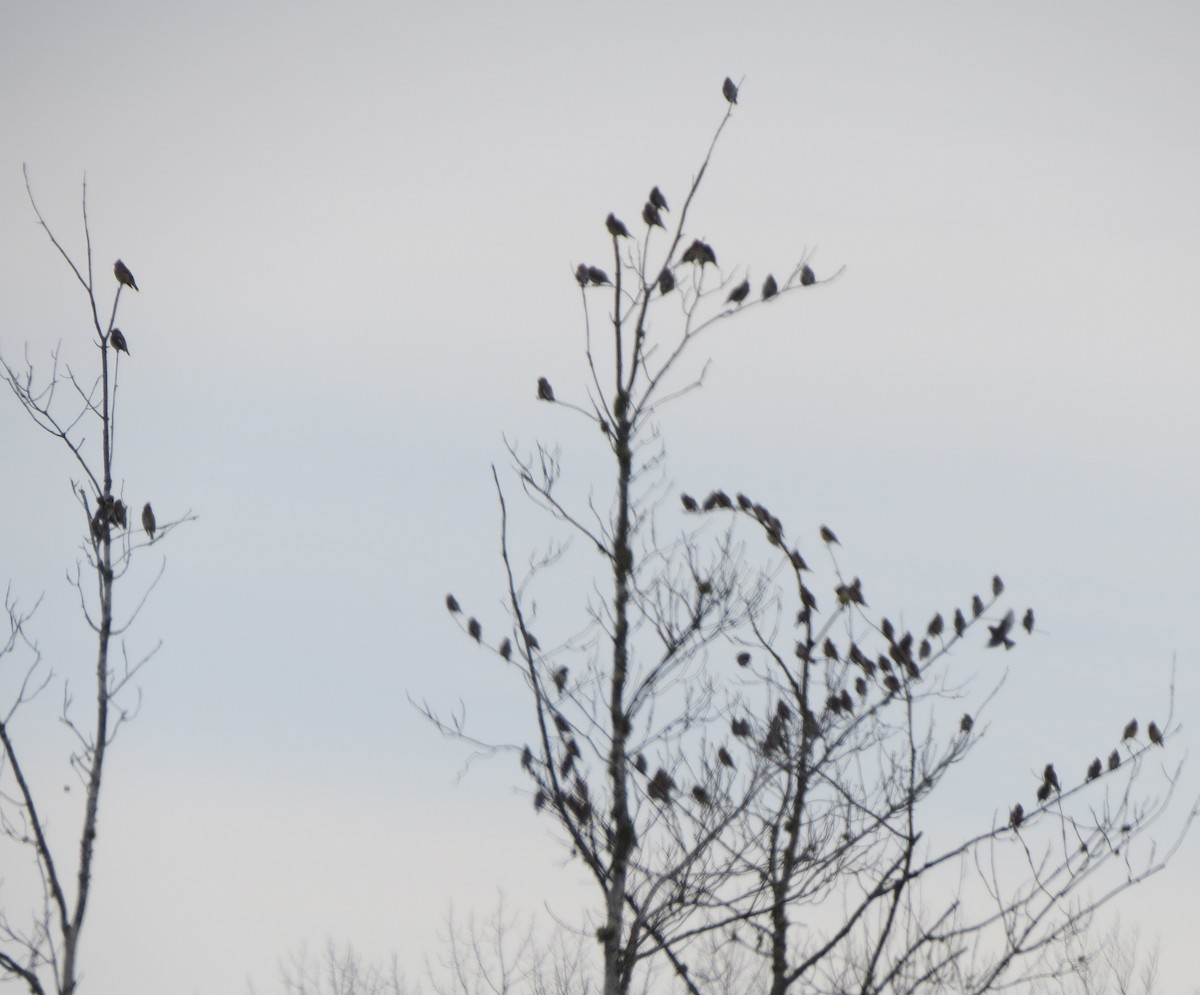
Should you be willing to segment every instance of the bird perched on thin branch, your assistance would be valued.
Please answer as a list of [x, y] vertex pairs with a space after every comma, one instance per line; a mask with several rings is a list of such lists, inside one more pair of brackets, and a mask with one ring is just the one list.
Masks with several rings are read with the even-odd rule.
[[1049, 798], [1051, 791], [1051, 786], [1047, 783], [1042, 783], [1039, 787], [1036, 793], [1036, 797], [1039, 804], [1044, 802]]
[[960, 731], [964, 734], [968, 734], [973, 730], [974, 721], [971, 715], [969, 713], [964, 714], [960, 722]]
[[731, 78], [726, 77], [723, 83], [722, 90], [723, 95], [730, 104], [737, 104], [738, 92], [738, 88]]
[[1018, 803], [1010, 812], [1010, 826], [1015, 830], [1019, 828], [1024, 818], [1024, 812], [1022, 804]]
[[822, 540], [828, 544], [836, 544], [840, 545], [840, 543], [833, 531], [823, 524], [820, 528], [820, 536]]
[[1025, 628], [1026, 632], [1032, 634], [1035, 622], [1033, 609], [1029, 608], [1024, 615], [1022, 621], [1022, 626]]
[[643, 221], [649, 226], [657, 226], [665, 229], [665, 225], [663, 222], [658, 208], [648, 201], [643, 207], [642, 216]]
[[1046, 785], [1052, 788], [1057, 792], [1061, 792], [1060, 783], [1056, 772], [1052, 763], [1048, 763], [1044, 769], [1043, 780]]
[[127, 266], [119, 258], [114, 264], [114, 274], [120, 285], [124, 286], [128, 286], [137, 291], [139, 290], [133, 275]]
[[623, 222], [616, 218], [617, 217], [611, 211], [606, 218], [606, 228], [613, 237], [631, 237], [629, 232]]
[[974, 617], [978, 617], [984, 612], [984, 605], [980, 596], [976, 594], [972, 599], [972, 610]]
[[150, 503], [146, 502], [143, 508], [141, 517], [144, 530], [152, 542], [154, 539], [156, 528], [156, 520]]
[[554, 672], [553, 677], [553, 682], [559, 694], [562, 694], [565, 690], [569, 674], [569, 670], [565, 665]]
[[604, 270], [595, 266], [587, 266], [588, 281], [594, 286], [603, 285], [612, 285], [612, 282]]
[[477, 642], [481, 642], [482, 631], [481, 624], [476, 618], [473, 617], [468, 620], [468, 634]]
[[1002, 645], [1008, 650], [1016, 644], [1008, 637], [1014, 623], [1014, 612], [1009, 610], [999, 624], [992, 626], [988, 626], [990, 636], [987, 646], [993, 648]]
[[1126, 726], [1124, 730], [1123, 737], [1124, 740], [1130, 739], [1136, 737], [1138, 730], [1138, 721], [1135, 717]]
[[774, 276], [769, 274], [765, 280], [762, 287], [762, 300], [768, 300], [778, 294], [778, 286]]
[[1089, 781], [1099, 778], [1102, 772], [1102, 763], [1099, 757], [1095, 757], [1087, 769], [1087, 780]]
[[1120, 766], [1121, 760], [1119, 752], [1115, 749], [1110, 754], [1107, 763], [1109, 771], [1117, 769]]
[[726, 748], [723, 746], [718, 749], [718, 759], [722, 765], [734, 769], [735, 765], [731, 755]]
[[1163, 736], [1159, 728], [1155, 722], [1151, 721], [1147, 729], [1148, 736], [1152, 744], [1163, 746]]
[[730, 293], [727, 298], [727, 303], [741, 304], [749, 294], [750, 290], [750, 282], [746, 278], [742, 283], [736, 286]]
[[809, 286], [815, 283], [816, 281], [815, 273], [809, 265], [805, 264], [802, 269], [801, 274], [801, 284], [804, 286]]
[[454, 614], [461, 612], [461, 606], [453, 594], [447, 594], [445, 601], [447, 607], [450, 612]]
[[654, 186], [649, 195], [649, 201], [655, 208], [664, 211], [670, 211], [665, 197], [657, 186]]
[[118, 526], [123, 529], [127, 529], [127, 508], [121, 499], [115, 499], [109, 509], [109, 519], [113, 525]]
[[657, 284], [660, 294], [665, 295], [675, 288], [676, 282], [674, 277], [669, 268], [664, 267], [658, 277]]
[[541, 377], [538, 381], [537, 397], [541, 400], [551, 402], [555, 402], [555, 397], [553, 389], [547, 378]]
[[686, 512], [699, 512], [699, 504], [693, 497], [685, 493], [686, 494], [681, 494], [681, 502]]
[[993, 596], [998, 597], [1004, 591], [1004, 585], [999, 575], [994, 575], [992, 582], [992, 590]]
[[513, 649], [511, 639], [505, 637], [500, 645], [499, 650], [500, 655], [506, 660], [511, 660], [512, 650]]
[[714, 251], [711, 246], [696, 238], [681, 257], [680, 262], [691, 262], [698, 263], [703, 267], [707, 262], [716, 265], [717, 260]]
[[113, 328], [110, 333], [110, 342], [115, 351], [119, 352], [123, 352], [127, 355], [130, 355], [125, 337], [119, 328]]
[[966, 627], [966, 621], [965, 617], [960, 609], [955, 609], [954, 624], [955, 632], [958, 637], [962, 636]]

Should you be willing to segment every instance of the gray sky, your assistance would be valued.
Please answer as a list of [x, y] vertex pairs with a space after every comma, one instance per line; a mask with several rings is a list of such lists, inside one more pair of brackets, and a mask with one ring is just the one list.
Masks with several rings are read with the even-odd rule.
[[[634, 219], [651, 184], [680, 200], [724, 111], [722, 77], [746, 79], [694, 213], [694, 231], [759, 278], [814, 248], [818, 274], [847, 266], [837, 283], [757, 313], [713, 336], [708, 384], [664, 415], [672, 478], [685, 490], [722, 486], [761, 495], [795, 529], [832, 525], [876, 604], [922, 619], [1003, 574], [1015, 601], [1037, 607], [1040, 635], [987, 667], [1011, 671], [952, 816], [978, 826], [1022, 795], [1045, 759], [1079, 771], [1131, 716], [1165, 716], [1173, 665], [1177, 713], [1187, 726], [1170, 753], [1196, 752], [1197, 414], [1200, 127], [1199, 9], [1187, 3], [827, 4], [558, 4], [48, 3], [0, 12], [0, 347], [11, 362], [27, 343], [40, 366], [56, 341], [80, 365], [91, 357], [83, 295], [34, 223], [20, 171], [27, 162], [42, 212], [73, 251], [80, 251], [79, 182], [86, 172], [97, 272], [123, 257], [143, 288], [120, 303], [132, 357], [122, 365], [120, 469], [127, 494], [169, 520], [190, 509], [201, 517], [165, 543], [167, 574], [128, 640], [133, 657], [165, 641], [143, 682], [144, 708], [113, 753], [85, 961], [88, 991], [224, 993], [273, 986], [276, 959], [304, 939], [347, 938], [374, 957], [396, 950], [415, 972], [443, 907], [484, 908], [502, 887], [518, 907], [552, 895], [569, 915], [574, 868], [563, 870], [505, 757], [459, 774], [466, 754], [422, 723], [405, 698], [467, 703], [469, 715], [498, 730], [518, 709], [441, 608], [447, 589], [500, 623], [496, 508], [488, 466], [506, 461], [502, 439], [563, 441], [582, 480], [599, 466], [598, 442], [533, 396], [539, 374], [568, 397], [584, 391], [575, 262], [607, 258], [606, 212]], [[66, 458], [7, 400], [0, 407], [6, 501], [0, 576], [28, 601], [46, 592], [37, 632], [57, 672], [83, 681], [85, 635], [64, 576], [80, 544]], [[1128, 900], [1128, 915], [1162, 937], [1165, 970], [1187, 975], [1200, 851], [1192, 839], [1169, 871]], [[53, 785], [67, 757], [49, 694], [28, 720]], [[1190, 769], [1181, 802], [1200, 787]], [[5, 866], [5, 896], [21, 886]]]

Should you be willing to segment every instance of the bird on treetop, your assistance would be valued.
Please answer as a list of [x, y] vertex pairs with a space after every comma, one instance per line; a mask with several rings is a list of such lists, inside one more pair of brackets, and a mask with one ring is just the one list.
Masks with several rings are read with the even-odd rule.
[[139, 290], [133, 275], [127, 266], [119, 258], [114, 264], [114, 273], [120, 285], [132, 287], [135, 291]]
[[661, 218], [659, 210], [652, 203], [648, 202], [643, 206], [642, 217], [645, 223], [649, 226], [657, 226], [665, 229], [665, 225]]
[[553, 389], [547, 378], [541, 377], [538, 381], [537, 397], [541, 400], [552, 402], [555, 400]]
[[816, 282], [815, 272], [806, 263], [801, 270], [801, 282], [803, 286], [810, 286]]
[[655, 185], [652, 189], [649, 195], [649, 202], [656, 208], [665, 211], [669, 211], [666, 199], [659, 188]]
[[723, 95], [730, 104], [737, 104], [738, 92], [738, 88], [731, 78], [726, 77], [723, 83], [722, 90]]
[[1033, 609], [1029, 607], [1023, 617], [1022, 624], [1026, 631], [1031, 634], [1034, 628], [1035, 622]]
[[142, 511], [142, 523], [145, 531], [152, 543], [154, 539], [156, 528], [156, 520], [150, 503], [146, 502]]
[[828, 544], [840, 544], [835, 534], [826, 526], [822, 525], [820, 528], [820, 537]]
[[606, 227], [610, 234], [615, 237], [630, 237], [630, 234], [623, 222], [616, 218], [611, 211], [606, 218]]
[[125, 337], [119, 328], [113, 328], [110, 333], [110, 342], [115, 351], [119, 352], [123, 352], [127, 355], [130, 355]]
[[589, 268], [586, 264], [582, 263], [575, 269], [575, 277], [578, 283], [581, 287], [585, 287], [589, 280]]
[[1134, 717], [1126, 726], [1124, 730], [1123, 739], [1128, 739], [1136, 737], [1138, 730], [1138, 720]]

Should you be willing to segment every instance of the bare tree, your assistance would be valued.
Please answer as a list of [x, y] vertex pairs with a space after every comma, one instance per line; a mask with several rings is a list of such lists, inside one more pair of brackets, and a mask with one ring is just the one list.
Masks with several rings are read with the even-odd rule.
[[26, 854], [43, 884], [41, 905], [26, 913], [0, 907], [0, 978], [21, 981], [34, 995], [74, 993], [80, 974], [78, 951], [91, 893], [102, 784], [108, 751], [122, 724], [136, 714], [139, 698], [133, 680], [158, 647], [131, 659], [124, 637], [158, 578], [118, 612], [117, 592], [136, 555], [190, 516], [159, 524], [148, 501], [141, 507], [142, 535], [137, 534], [135, 512], [115, 477], [120, 356], [130, 352], [127, 337], [115, 324], [123, 290], [139, 290], [130, 268], [119, 259], [112, 269], [116, 291], [107, 318], [102, 313], [87, 216], [86, 183], [83, 189], [83, 231], [86, 247], [83, 266], [77, 265], [47, 225], [37, 207], [26, 174], [26, 186], [37, 220], [87, 296], [99, 374], [78, 377], [69, 358], [75, 348], [56, 347], [49, 375], [41, 378], [28, 358], [20, 370], [0, 357], [1, 376], [34, 424], [66, 447], [78, 474], [71, 486], [81, 508], [84, 533], [82, 558], [70, 576], [85, 619], [95, 636], [94, 706], [85, 718], [75, 707], [70, 682], [65, 683], [61, 718], [75, 740], [70, 764], [83, 789], [79, 831], [71, 845], [56, 845], [48, 827], [48, 787], [34, 783], [26, 753], [18, 745], [15, 718], [53, 680], [29, 626], [38, 604], [25, 609], [10, 589], [5, 599], [9, 634], [0, 646], [0, 676], [12, 693], [0, 716], [0, 846]]

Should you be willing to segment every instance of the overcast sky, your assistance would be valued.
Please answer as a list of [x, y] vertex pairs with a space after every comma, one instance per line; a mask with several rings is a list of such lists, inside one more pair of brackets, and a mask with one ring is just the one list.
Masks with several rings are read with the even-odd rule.
[[[407, 697], [455, 706], [520, 739], [519, 711], [441, 607], [449, 589], [499, 627], [498, 517], [489, 465], [506, 463], [503, 438], [569, 442], [568, 470], [585, 482], [602, 467], [599, 443], [534, 395], [541, 374], [568, 398], [585, 391], [576, 263], [607, 258], [606, 213], [635, 219], [651, 184], [680, 201], [724, 112], [722, 77], [745, 80], [691, 219], [725, 264], [783, 273], [807, 250], [820, 276], [846, 266], [837, 282], [749, 315], [703, 345], [715, 360], [705, 386], [663, 416], [671, 476], [682, 490], [746, 489], [805, 535], [827, 521], [878, 607], [921, 619], [1002, 575], [1016, 600], [1037, 609], [1039, 637], [986, 666], [1010, 673], [952, 815], [982, 826], [1026, 792], [1046, 758], [1080, 772], [1133, 715], [1164, 718], [1175, 673], [1176, 759], [1200, 745], [1200, 649], [1195, 636], [1200, 480], [1196, 272], [1200, 272], [1200, 9], [1189, 3], [823, 4], [565, 3], [42, 2], [0, 11], [0, 349], [11, 362], [27, 348], [41, 369], [56, 342], [79, 367], [93, 359], [85, 297], [34, 222], [20, 168], [26, 163], [41, 210], [71, 251], [80, 253], [79, 184], [85, 175], [100, 288], [118, 255], [135, 273], [142, 292], [122, 295], [120, 319], [133, 355], [122, 362], [119, 476], [133, 505], [150, 498], [162, 520], [199, 515], [161, 546], [167, 573], [126, 641], [132, 657], [164, 642], [143, 680], [143, 709], [112, 752], [84, 961], [87, 992], [214, 994], [273, 989], [276, 960], [304, 940], [347, 939], [379, 959], [394, 950], [415, 974], [444, 908], [486, 908], [500, 887], [519, 908], [548, 897], [569, 917], [571, 881], [506, 757], [475, 766], [417, 716]], [[0, 397], [4, 507], [0, 575], [28, 603], [45, 593], [35, 630], [57, 674], [86, 681], [87, 639], [65, 573], [78, 560], [82, 526], [70, 492], [70, 460]], [[1127, 902], [1128, 915], [1162, 938], [1166, 978], [1191, 979], [1200, 842], [1192, 838], [1171, 868]], [[54, 690], [22, 725], [49, 786], [69, 782]], [[11, 849], [0, 864], [6, 907], [22, 887]], [[56, 828], [67, 834], [76, 793], [57, 797]], [[1193, 765], [1175, 813], [1200, 789]]]

